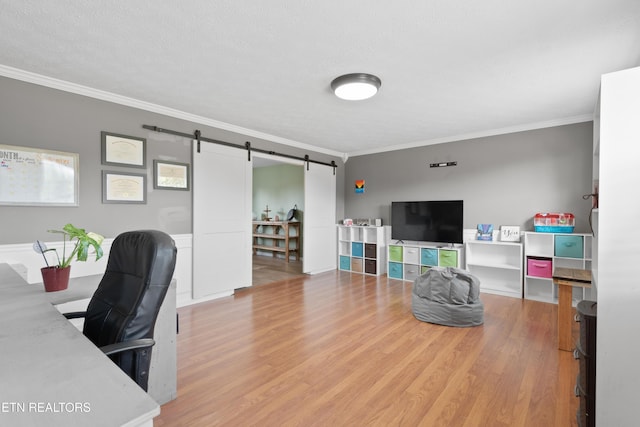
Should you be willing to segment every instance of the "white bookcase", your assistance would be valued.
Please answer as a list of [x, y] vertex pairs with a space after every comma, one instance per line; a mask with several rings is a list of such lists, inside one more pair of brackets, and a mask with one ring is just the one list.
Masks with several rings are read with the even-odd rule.
[[390, 226], [350, 226], [338, 225], [338, 266], [339, 270], [348, 271], [378, 276], [386, 273], [386, 244], [389, 233]]
[[480, 280], [480, 291], [483, 292], [518, 298], [522, 298], [523, 294], [523, 248], [520, 242], [483, 241], [473, 240], [468, 240], [465, 245], [466, 251], [466, 269]]
[[[555, 233], [525, 232], [524, 249], [525, 253], [524, 266], [525, 270], [524, 283], [524, 298], [557, 304], [558, 292], [557, 286], [553, 284], [551, 275], [554, 267], [560, 267], [586, 269], [591, 269], [592, 251], [592, 235], [576, 233]], [[573, 304], [590, 297], [590, 288], [573, 287]], [[538, 272], [536, 265], [549, 265], [542, 273]]]

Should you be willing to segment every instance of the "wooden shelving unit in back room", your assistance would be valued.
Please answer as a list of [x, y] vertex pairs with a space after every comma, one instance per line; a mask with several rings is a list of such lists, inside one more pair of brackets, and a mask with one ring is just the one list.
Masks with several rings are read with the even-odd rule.
[[283, 253], [287, 262], [290, 262], [290, 255], [295, 255], [295, 260], [299, 262], [300, 242], [300, 221], [253, 221], [253, 251], [254, 255], [259, 251], [271, 251], [274, 257], [279, 253]]

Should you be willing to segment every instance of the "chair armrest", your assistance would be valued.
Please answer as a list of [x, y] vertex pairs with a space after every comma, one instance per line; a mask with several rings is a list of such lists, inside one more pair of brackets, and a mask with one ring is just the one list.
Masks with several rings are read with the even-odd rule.
[[106, 355], [110, 355], [115, 353], [119, 353], [125, 351], [152, 347], [155, 343], [154, 339], [150, 338], [140, 339], [122, 342], [112, 344], [100, 347], [100, 350]]
[[86, 311], [84, 312], [76, 312], [64, 313], [62, 314], [66, 317], [64, 318], [71, 319], [82, 318], [86, 317]]

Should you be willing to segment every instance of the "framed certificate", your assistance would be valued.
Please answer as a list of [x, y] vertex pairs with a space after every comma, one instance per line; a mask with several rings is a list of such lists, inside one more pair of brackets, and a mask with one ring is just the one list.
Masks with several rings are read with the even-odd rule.
[[146, 168], [146, 139], [101, 131], [101, 139], [102, 165], [126, 166], [141, 168]]
[[180, 190], [189, 191], [189, 164], [183, 163], [159, 160], [154, 160], [154, 189], [163, 189]]
[[102, 203], [121, 203], [146, 204], [146, 174], [128, 173], [102, 170], [102, 175], [103, 186], [102, 195]]

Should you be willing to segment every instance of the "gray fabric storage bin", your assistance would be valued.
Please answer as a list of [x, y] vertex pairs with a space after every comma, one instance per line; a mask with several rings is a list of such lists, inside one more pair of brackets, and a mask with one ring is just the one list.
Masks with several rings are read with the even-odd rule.
[[448, 267], [446, 268], [431, 268], [424, 274], [415, 279], [412, 291], [412, 308], [414, 316], [419, 320], [426, 322], [449, 326], [464, 327], [483, 325], [483, 317], [484, 307], [479, 298], [480, 288], [480, 281], [466, 270]]

